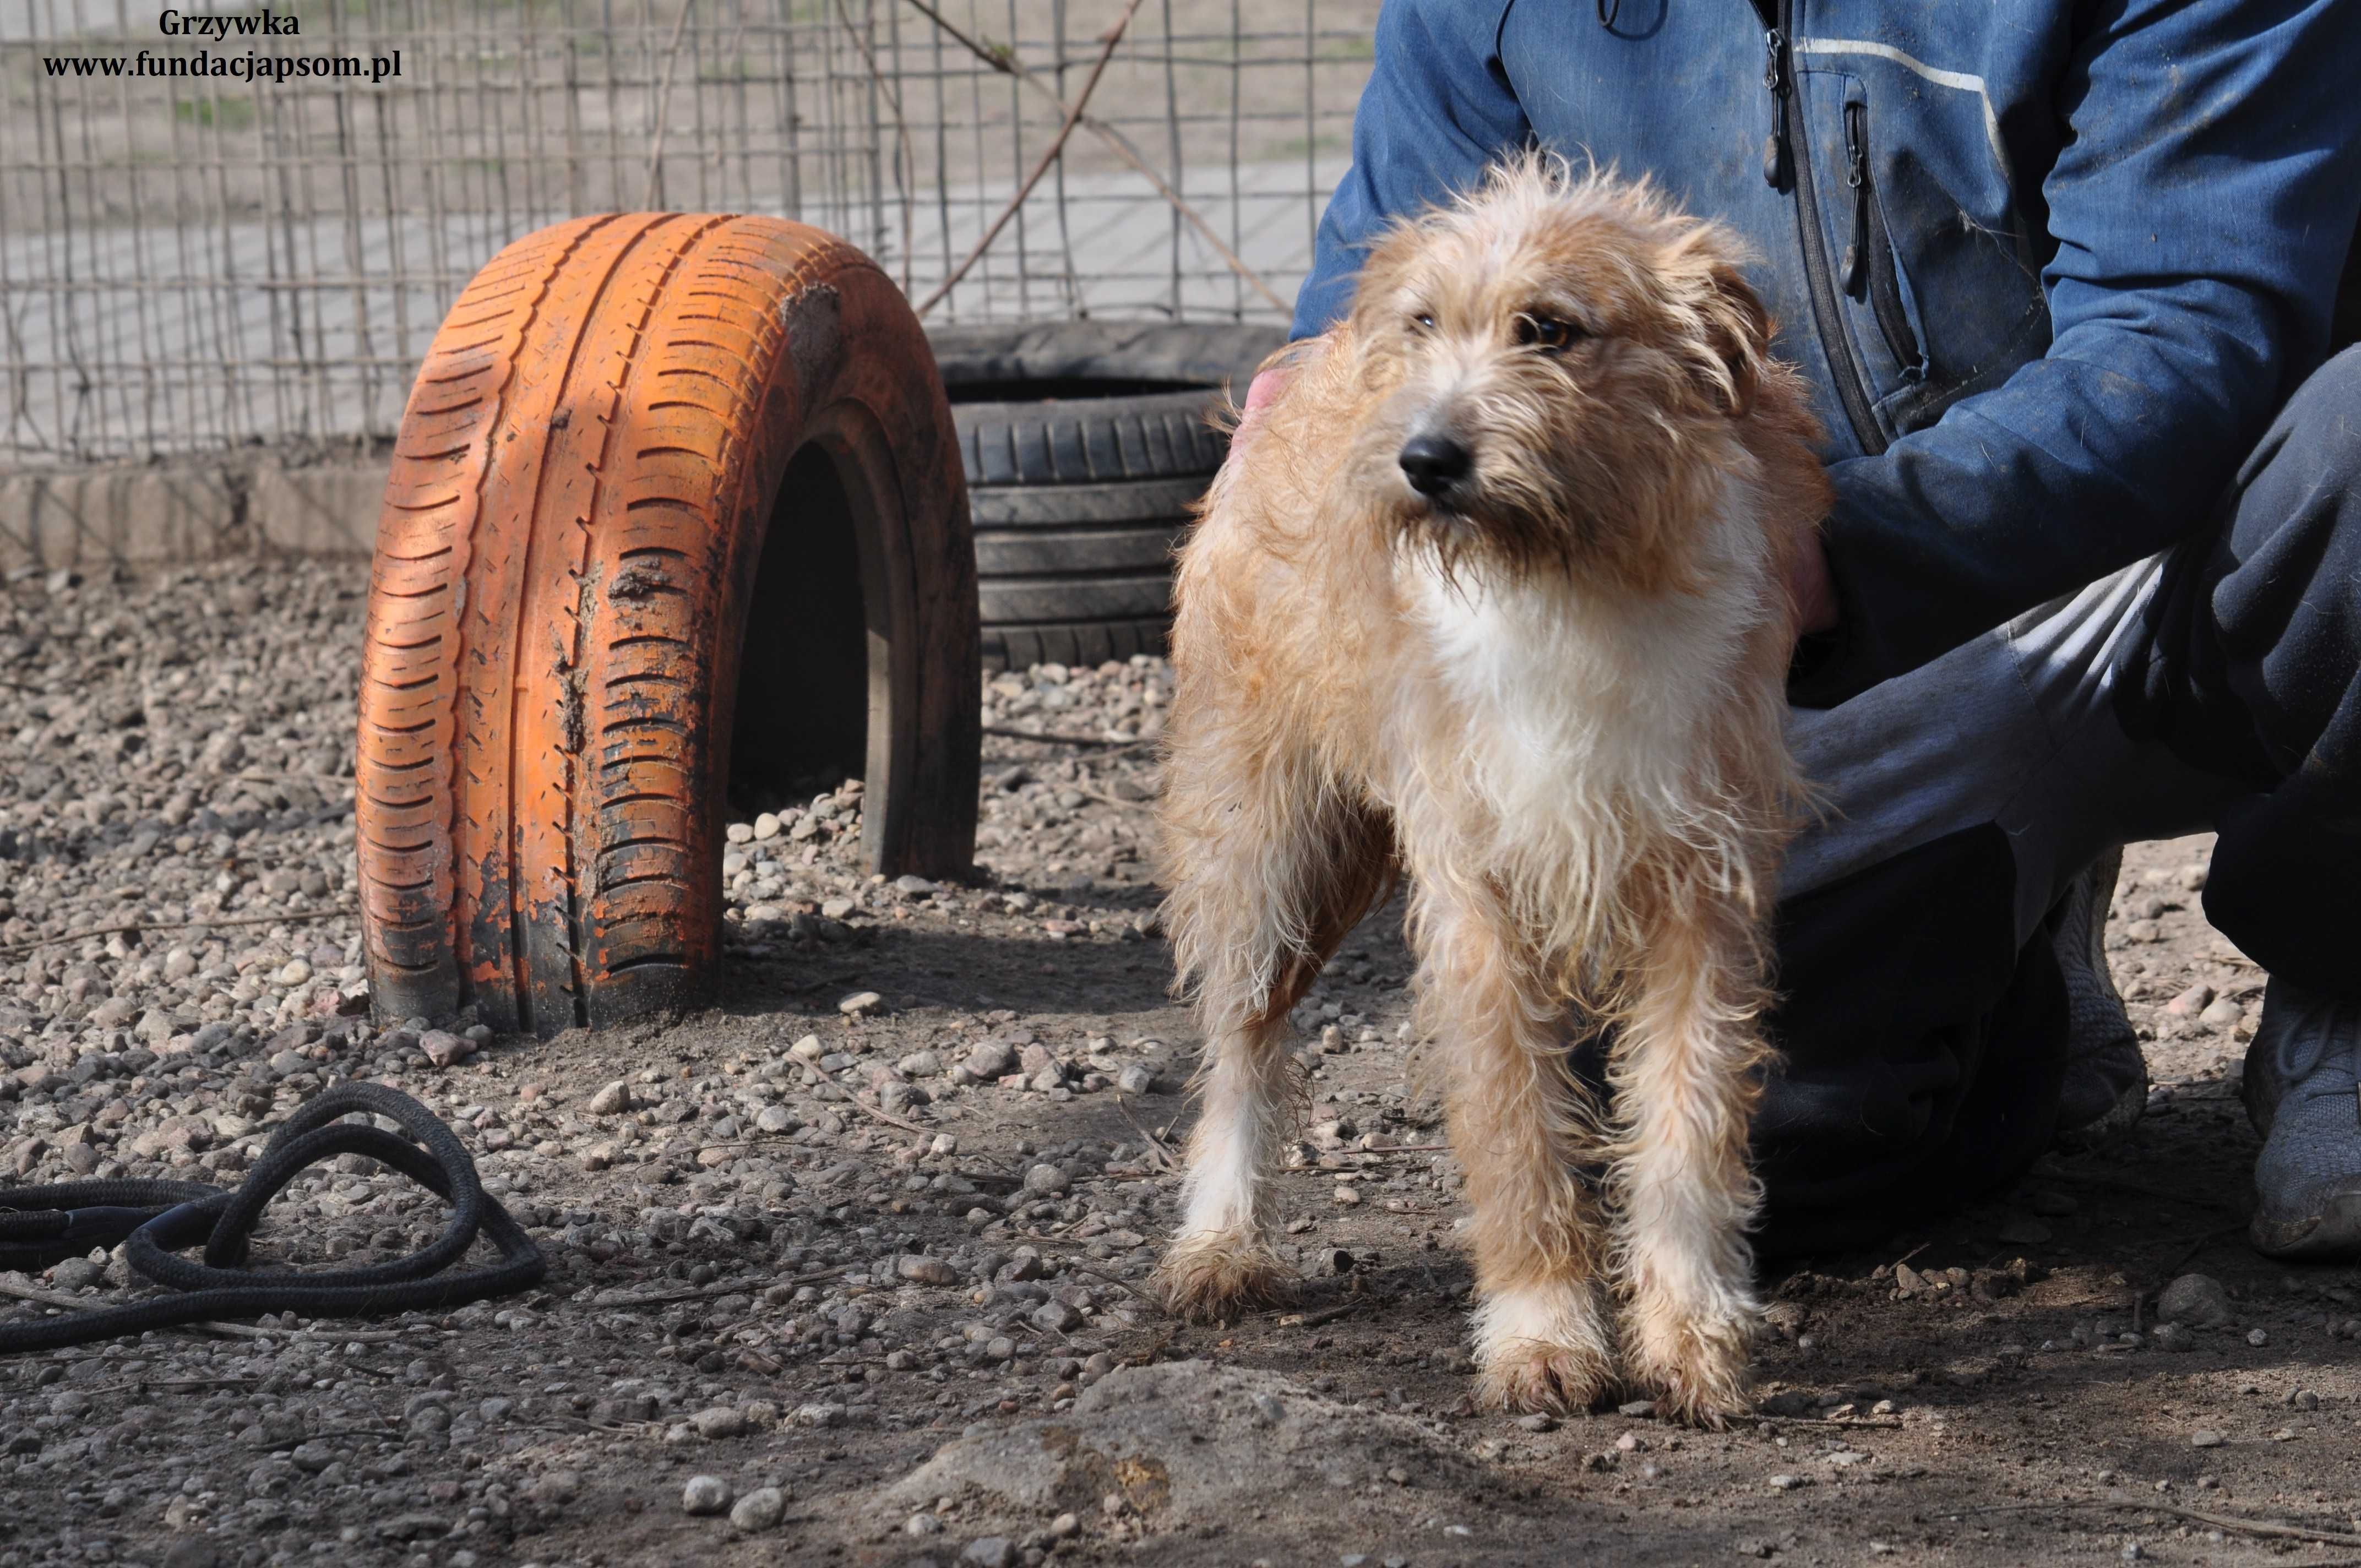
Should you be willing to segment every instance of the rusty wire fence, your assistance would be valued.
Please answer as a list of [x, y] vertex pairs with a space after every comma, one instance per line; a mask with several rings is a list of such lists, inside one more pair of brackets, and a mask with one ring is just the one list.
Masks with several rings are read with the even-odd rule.
[[1350, 115], [1367, 72], [1377, 0], [329, 0], [271, 6], [278, 32], [259, 31], [262, 10], [126, 0], [0, 0], [0, 463], [43, 466], [142, 458], [265, 443], [370, 443], [390, 437], [415, 367], [448, 302], [478, 267], [508, 241], [565, 216], [613, 209], [729, 210], [790, 216], [847, 236], [889, 269], [932, 322], [1057, 318], [1279, 319], [1307, 264], [1319, 212], [1346, 162]]

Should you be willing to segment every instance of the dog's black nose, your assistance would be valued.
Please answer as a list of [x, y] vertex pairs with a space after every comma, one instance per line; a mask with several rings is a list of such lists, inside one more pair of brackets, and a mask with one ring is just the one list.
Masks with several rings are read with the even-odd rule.
[[1428, 433], [1411, 436], [1400, 449], [1397, 459], [1411, 488], [1425, 497], [1437, 497], [1450, 490], [1469, 473], [1472, 458], [1466, 447], [1446, 436]]

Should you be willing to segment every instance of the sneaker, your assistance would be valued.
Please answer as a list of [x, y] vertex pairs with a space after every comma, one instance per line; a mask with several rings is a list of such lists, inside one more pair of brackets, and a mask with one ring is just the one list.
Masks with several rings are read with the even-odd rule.
[[2258, 1207], [2250, 1227], [2250, 1244], [2268, 1256], [2301, 1262], [2361, 1259], [2361, 1000], [2339, 999], [2274, 979], [2268, 987], [2259, 1025], [2246, 1055], [2242, 1093], [2250, 1120], [2267, 1140], [2255, 1168]]
[[2104, 949], [2105, 924], [2122, 862], [2121, 848], [2107, 852], [2070, 883], [2067, 892], [2047, 921], [2069, 999], [2069, 1042], [2055, 1142], [2062, 1149], [2078, 1152], [2105, 1146], [2130, 1134], [2144, 1114], [2150, 1083], [2138, 1038], [2112, 978]]

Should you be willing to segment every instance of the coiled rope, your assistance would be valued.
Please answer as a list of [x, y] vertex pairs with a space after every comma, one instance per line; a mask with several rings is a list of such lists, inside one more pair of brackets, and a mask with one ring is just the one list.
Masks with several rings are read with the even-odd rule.
[[[357, 1317], [451, 1307], [522, 1290], [544, 1277], [548, 1263], [534, 1242], [483, 1188], [471, 1157], [453, 1131], [413, 1098], [384, 1085], [347, 1082], [314, 1097], [279, 1129], [237, 1189], [166, 1180], [86, 1181], [0, 1190], [0, 1268], [41, 1268], [93, 1248], [122, 1244], [134, 1274], [180, 1293], [39, 1321], [0, 1323], [0, 1354], [46, 1350], [211, 1320], [291, 1311], [308, 1317]], [[251, 1233], [267, 1203], [307, 1168], [345, 1152], [371, 1157], [409, 1177], [453, 1205], [451, 1220], [436, 1241], [402, 1259], [358, 1267], [260, 1276], [242, 1269]], [[495, 1266], [451, 1270], [481, 1234], [500, 1254]], [[356, 1111], [388, 1117], [418, 1140], [415, 1144], [369, 1124], [339, 1121]], [[202, 1264], [173, 1255], [203, 1240]]]

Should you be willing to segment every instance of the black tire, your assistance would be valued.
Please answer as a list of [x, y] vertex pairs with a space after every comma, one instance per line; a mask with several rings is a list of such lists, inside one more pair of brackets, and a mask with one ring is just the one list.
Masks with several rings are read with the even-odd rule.
[[1042, 325], [943, 328], [928, 334], [952, 406], [973, 516], [983, 663], [986, 671], [1051, 662], [1082, 665], [1162, 652], [1169, 621], [1171, 552], [1192, 520], [1191, 510], [1226, 454], [1226, 436], [1208, 422], [1224, 396], [1242, 398], [1256, 367], [1286, 341], [1282, 328], [1225, 324], [1170, 326], [1085, 322]]

